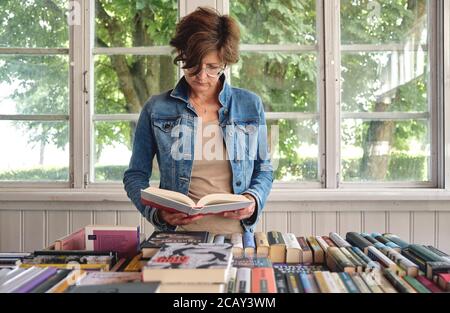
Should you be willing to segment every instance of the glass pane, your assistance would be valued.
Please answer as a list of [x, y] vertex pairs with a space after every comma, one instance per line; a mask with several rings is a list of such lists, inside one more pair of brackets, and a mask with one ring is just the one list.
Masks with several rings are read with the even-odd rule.
[[150, 56], [128, 55], [119, 55], [109, 56], [99, 55], [95, 57], [95, 113], [97, 114], [139, 113], [145, 101], [151, 96], [168, 90], [174, 88], [177, 80], [177, 69], [170, 56]]
[[433, 3], [426, 0], [398, 0], [394, 1], [390, 0], [361, 0], [357, 1], [353, 0], [341, 0], [341, 36], [343, 44], [374, 44], [397, 43], [403, 44], [412, 41], [415, 45], [427, 43], [427, 17], [428, 3]]
[[342, 53], [342, 111], [347, 112], [428, 112], [428, 79], [429, 75], [428, 62], [428, 56], [419, 46], [419, 51], [398, 51], [377, 53], [373, 52], [367, 53]]
[[342, 122], [342, 168], [343, 180], [348, 182], [355, 181], [373, 181], [377, 182], [392, 181], [412, 181], [427, 182], [431, 180], [430, 164], [431, 160], [430, 145], [430, 133], [429, 122], [425, 120], [391, 121], [368, 121], [348, 119]]
[[[69, 28], [67, 16], [68, 11], [66, 7], [68, 0], [54, 0], [50, 1], [34, 0], [25, 1], [3, 0], [0, 3], [0, 19], [1, 23], [0, 32], [0, 47], [40, 48], [69, 48]], [[80, 19], [79, 10], [77, 6], [78, 11], [72, 11], [76, 18], [74, 22]]]
[[69, 173], [69, 127], [68, 122], [48, 122], [0, 121], [0, 146], [5, 147], [0, 154], [0, 181], [68, 181]]
[[69, 102], [68, 88], [69, 84], [69, 73], [68, 56], [0, 56], [0, 114], [68, 114]]
[[[95, 122], [95, 158], [94, 162], [95, 166], [95, 174], [94, 178], [96, 182], [106, 182], [110, 181], [121, 182], [123, 179], [123, 175], [129, 164], [136, 123], [123, 121], [112, 122]], [[151, 179], [152, 183], [159, 181], [159, 171], [155, 156], [152, 175]]]
[[157, 1], [151, 0], [126, 1], [96, 0], [96, 17], [95, 21], [96, 47], [130, 47], [151, 46], [168, 45], [171, 38], [174, 34], [177, 20], [177, 16], [178, 0], [172, 0]]
[[267, 120], [269, 134], [270, 152], [274, 170], [274, 179], [278, 181], [289, 182], [318, 182], [318, 161], [319, 151], [318, 140], [319, 136], [318, 123], [316, 120], [291, 120], [280, 119], [276, 120]]
[[231, 81], [233, 85], [253, 91], [261, 97], [265, 106], [266, 112], [299, 112], [318, 113], [317, 85], [317, 74], [318, 68], [317, 61], [317, 57], [315, 53], [294, 54], [272, 53], [261, 54], [257, 53], [241, 53], [240, 62], [232, 67], [231, 74]]
[[235, 18], [240, 24], [242, 44], [290, 44], [313, 45], [316, 43], [316, 0], [289, 0], [285, 1], [271, 0], [258, 1], [252, 0], [231, 0], [230, 7], [231, 16]]

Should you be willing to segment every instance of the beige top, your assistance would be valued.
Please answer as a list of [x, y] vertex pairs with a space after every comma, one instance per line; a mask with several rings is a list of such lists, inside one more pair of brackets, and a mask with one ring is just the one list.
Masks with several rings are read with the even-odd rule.
[[[222, 131], [219, 125], [219, 120], [201, 123], [197, 129], [194, 152], [194, 159], [188, 196], [196, 202], [201, 198], [206, 195], [214, 193], [232, 193], [232, 173], [230, 163], [227, 157], [226, 147], [223, 138]], [[192, 231], [207, 231], [217, 234], [243, 233], [243, 229], [239, 221], [223, 217], [219, 215], [207, 215], [201, 219], [190, 224], [178, 227], [177, 230]]]

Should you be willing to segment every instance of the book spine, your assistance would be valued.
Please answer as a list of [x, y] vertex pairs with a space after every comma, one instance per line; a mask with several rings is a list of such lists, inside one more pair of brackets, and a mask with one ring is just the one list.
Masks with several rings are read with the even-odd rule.
[[270, 231], [267, 233], [267, 237], [269, 245], [285, 244], [283, 237], [281, 232], [275, 231]]
[[214, 243], [217, 244], [221, 244], [225, 243], [225, 236], [221, 234], [217, 234], [214, 238]]
[[301, 292], [298, 284], [297, 277], [298, 275], [293, 274], [295, 273], [285, 273], [285, 277], [287, 284], [289, 292], [290, 293], [299, 293]]
[[359, 248], [365, 253], [367, 254], [368, 248], [368, 247], [373, 246], [373, 245], [358, 233], [354, 232], [348, 232], [346, 235], [346, 240], [351, 244]]
[[342, 253], [347, 259], [350, 262], [357, 272], [362, 272], [363, 270], [363, 264], [356, 259], [349, 251], [348, 249], [344, 248], [340, 248], [340, 250]]
[[255, 237], [256, 253], [258, 257], [268, 257], [269, 255], [269, 245], [268, 241], [267, 236], [264, 232], [256, 232], [255, 235]]
[[333, 257], [340, 271], [350, 272], [351, 273], [355, 272], [355, 267], [353, 263], [346, 257], [341, 249], [346, 249], [344, 248], [330, 247], [329, 252], [330, 257]]
[[338, 288], [340, 293], [349, 293], [349, 292], [345, 285], [341, 279], [339, 274], [337, 273], [331, 273], [332, 278], [333, 278], [335, 283]]
[[42, 271], [36, 276], [34, 277], [29, 281], [19, 287], [19, 288], [13, 291], [16, 293], [27, 293], [41, 284], [51, 277], [56, 274], [57, 270], [54, 268], [47, 268]]
[[338, 274], [348, 291], [348, 293], [359, 293], [360, 291], [352, 280], [349, 274], [344, 272], [343, 272], [338, 273]]
[[392, 260], [403, 269], [406, 271], [409, 276], [416, 277], [418, 273], [419, 269], [419, 267], [411, 261], [392, 248], [389, 248], [388, 257]]
[[322, 274], [329, 289], [331, 293], [340, 293], [340, 291], [331, 274], [329, 271], [322, 271]]
[[359, 274], [354, 274], [356, 275], [351, 276], [352, 279], [355, 284], [361, 293], [372, 293], [372, 291], [370, 289]]
[[244, 232], [243, 237], [243, 245], [245, 249], [250, 248], [255, 248], [255, 238], [253, 233], [251, 232]]
[[322, 239], [327, 243], [329, 247], [336, 247], [336, 244], [332, 241], [330, 237], [326, 236], [322, 236]]
[[383, 291], [378, 285], [373, 277], [370, 273], [361, 273], [360, 275], [366, 284], [370, 289], [372, 292], [373, 293], [384, 293]]
[[433, 293], [442, 293], [442, 290], [435, 284], [430, 280], [425, 277], [425, 276], [420, 275], [416, 278], [422, 285]]
[[349, 247], [345, 247], [344, 249], [346, 249], [351, 256], [362, 266], [362, 270], [365, 271], [367, 267], [367, 263], [358, 255]]
[[227, 293], [234, 293], [236, 289], [237, 269], [236, 267], [231, 267], [229, 273], [229, 278], [227, 284]]
[[381, 234], [377, 233], [372, 233], [371, 236], [388, 247], [392, 248], [398, 252], [402, 251], [401, 250], [400, 246], [399, 246], [395, 243], [382, 236]]
[[47, 280], [30, 291], [30, 293], [44, 293], [57, 284], [70, 274], [71, 270], [59, 270], [56, 274]]
[[315, 239], [324, 252], [326, 254], [329, 247], [330, 247], [326, 241], [320, 236], [316, 236]]
[[366, 271], [374, 267], [374, 261], [372, 260], [366, 255], [357, 247], [352, 247], [348, 249], [350, 249], [358, 256], [367, 264], [366, 267]]
[[286, 234], [282, 234], [284, 242], [285, 242], [286, 246], [286, 248], [295, 249], [301, 250], [299, 249], [301, 249], [300, 245], [297, 240], [297, 239], [294, 234], [290, 233], [284, 233]]
[[403, 293], [410, 293], [407, 287], [403, 282], [395, 273], [388, 269], [387, 269], [384, 271], [386, 279], [391, 283], [398, 292]]
[[411, 251], [415, 254], [421, 258], [426, 261], [436, 262], [437, 261], [444, 261], [440, 256], [434, 253], [423, 246], [415, 244], [411, 244], [409, 247], [410, 251]]
[[251, 291], [251, 269], [249, 268], [240, 268], [237, 270], [236, 287], [236, 292], [239, 293], [250, 293]]
[[274, 268], [274, 270], [275, 282], [278, 293], [287, 293], [289, 292], [288, 287], [286, 282], [284, 273], [280, 270], [276, 268]]
[[412, 277], [407, 275], [402, 278], [409, 284], [419, 293], [431, 293], [431, 291], [421, 284], [416, 279]]
[[396, 244], [403, 250], [403, 249], [408, 247], [409, 245], [410, 244], [404, 241], [399, 237], [393, 234], [389, 234], [387, 233], [382, 236], [390, 241], [394, 242]]
[[373, 246], [369, 246], [371, 247], [368, 247], [368, 252], [367, 254], [371, 259], [380, 263], [385, 267], [388, 268], [395, 270], [397, 267], [395, 263], [382, 253], [374, 247]]
[[308, 242], [313, 253], [313, 262], [316, 264], [323, 264], [324, 262], [324, 252], [323, 250], [318, 243], [314, 236], [311, 236], [307, 238], [307, 242]]
[[401, 254], [411, 261], [415, 264], [418, 265], [420, 270], [424, 272], [427, 272], [427, 269], [426, 262], [410, 251], [409, 248], [406, 248], [402, 250]]
[[276, 286], [273, 268], [253, 268], [251, 271], [251, 281], [252, 287], [251, 289], [252, 293], [277, 293]]
[[331, 292], [326, 282], [322, 271], [317, 271], [313, 273], [319, 289], [321, 293], [329, 293]]
[[315, 293], [315, 291], [308, 277], [309, 274], [305, 273], [300, 273], [298, 274], [302, 287], [303, 287], [304, 293]]
[[332, 231], [329, 235], [330, 239], [334, 242], [336, 246], [341, 247], [351, 247], [351, 244], [348, 242], [337, 233], [333, 232]]

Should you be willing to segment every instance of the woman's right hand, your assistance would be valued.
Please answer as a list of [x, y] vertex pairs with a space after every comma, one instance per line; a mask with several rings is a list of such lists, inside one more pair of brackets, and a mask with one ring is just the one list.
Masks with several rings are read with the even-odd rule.
[[187, 225], [204, 217], [202, 216], [204, 215], [198, 215], [189, 217], [187, 214], [181, 213], [176, 213], [170, 212], [163, 210], [157, 210], [158, 218], [173, 226], [183, 225]]

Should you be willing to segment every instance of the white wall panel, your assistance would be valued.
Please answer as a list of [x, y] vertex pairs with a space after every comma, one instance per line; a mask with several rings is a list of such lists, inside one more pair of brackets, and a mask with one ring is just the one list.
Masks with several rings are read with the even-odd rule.
[[71, 232], [77, 231], [87, 225], [93, 224], [93, 215], [94, 213], [90, 211], [71, 211], [71, 219], [70, 217], [71, 223]]
[[292, 212], [288, 214], [290, 214], [289, 225], [289, 232], [294, 233], [297, 237], [304, 236], [308, 236], [312, 234], [313, 232], [313, 217], [312, 212]]
[[69, 211], [51, 211], [47, 213], [47, 241], [46, 246], [50, 245], [57, 239], [69, 234]]
[[388, 212], [388, 227], [387, 232], [396, 234], [397, 235], [404, 240], [411, 243], [411, 212]]
[[439, 212], [438, 215], [438, 248], [443, 251], [450, 255], [450, 212]]
[[117, 223], [117, 212], [115, 211], [96, 211], [98, 212], [94, 212], [94, 218], [95, 224], [100, 225], [116, 225]]
[[373, 232], [384, 233], [386, 232], [386, 216], [385, 212], [364, 212], [363, 215], [363, 232], [369, 233], [369, 234]]
[[413, 242], [419, 244], [435, 245], [435, 232], [436, 231], [435, 224], [435, 212], [414, 212], [413, 217]]
[[0, 251], [6, 251], [17, 252], [22, 250], [21, 243], [22, 228], [21, 225], [21, 211], [0, 211]]
[[23, 231], [24, 245], [23, 247], [24, 251], [31, 252], [35, 250], [40, 250], [46, 247], [45, 215], [45, 211], [23, 211]]
[[327, 235], [331, 232], [337, 232], [337, 212], [315, 212], [314, 215], [315, 215], [314, 220], [315, 225], [313, 230], [314, 234], [314, 235], [323, 236]]
[[276, 212], [278, 213], [265, 212], [265, 230], [266, 232], [270, 231], [274, 231], [287, 232], [288, 230], [288, 220], [287, 213], [282, 213]]
[[339, 215], [339, 228], [338, 233], [345, 238], [346, 233], [349, 232], [361, 232], [362, 226], [362, 213], [360, 212], [339, 212], [338, 217]]

